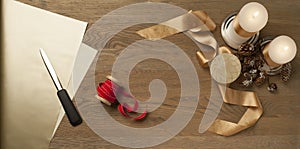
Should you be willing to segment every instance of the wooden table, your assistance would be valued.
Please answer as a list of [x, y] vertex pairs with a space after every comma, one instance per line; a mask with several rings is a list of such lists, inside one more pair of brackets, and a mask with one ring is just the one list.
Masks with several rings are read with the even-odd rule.
[[[199, 99], [200, 101], [196, 111], [192, 119], [184, 129], [172, 139], [157, 146], [154, 148], [300, 148], [300, 106], [299, 92], [300, 86], [300, 54], [299, 50], [296, 57], [292, 62], [293, 68], [293, 74], [289, 83], [283, 83], [278, 76], [272, 77], [270, 81], [278, 83], [278, 92], [274, 94], [267, 91], [266, 84], [261, 87], [249, 88], [256, 91], [262, 103], [264, 110], [263, 116], [259, 120], [256, 125], [231, 137], [224, 137], [208, 132], [201, 134], [198, 133], [198, 128], [206, 107], [210, 94], [210, 88], [211, 82], [209, 71], [200, 67], [195, 56], [194, 46], [189, 39], [185, 38], [181, 33], [168, 39], [184, 50], [196, 67], [197, 72], [199, 76], [201, 94]], [[145, 99], [149, 98], [148, 85], [152, 79], [158, 78], [164, 81], [167, 86], [168, 90], [166, 98], [160, 108], [150, 114], [145, 121], [138, 123], [129, 120], [121, 116], [114, 108], [106, 107], [106, 109], [111, 116], [121, 123], [133, 127], [150, 127], [164, 122], [174, 111], [179, 101], [180, 83], [175, 71], [167, 64], [157, 60], [147, 60], [137, 65], [130, 75], [130, 85], [132, 93], [139, 99]], [[88, 22], [88, 29], [100, 18], [104, 15], [120, 7], [140, 2], [140, 0], [125, 0], [121, 1], [115, 0], [89, 0], [85, 1], [77, 0], [62, 0], [58, 1], [46, 0], [19, 0], [25, 3], [60, 14], [80, 20]], [[261, 33], [263, 37], [268, 35], [275, 36], [284, 34], [293, 38], [300, 47], [300, 19], [299, 15], [300, 5], [300, 0], [282, 0], [265, 1], [259, 0], [268, 10], [269, 16], [269, 20], [267, 25]], [[73, 128], [70, 124], [65, 116], [50, 144], [49, 148], [123, 148], [106, 141], [97, 135], [89, 128], [85, 122], [79, 126]], [[220, 45], [224, 44], [220, 34], [220, 26], [224, 18], [229, 14], [240, 9], [249, 0], [231, 1], [233, 2], [217, 0], [210, 1], [200, 0], [171, 0], [167, 1], [159, 0], [150, 0], [153, 2], [163, 2], [178, 6], [188, 10], [205, 10], [209, 15], [217, 24], [217, 30], [213, 33]], [[119, 35], [112, 39], [102, 52], [107, 55], [100, 61], [98, 61], [99, 69], [96, 81], [103, 81], [106, 75], [110, 74], [111, 68], [116, 56], [126, 47], [135, 40], [140, 39], [131, 34], [138, 28], [132, 27], [122, 31]], [[247, 108], [224, 104], [219, 115], [220, 118], [237, 122]], [[89, 71], [89, 75], [95, 73]]]

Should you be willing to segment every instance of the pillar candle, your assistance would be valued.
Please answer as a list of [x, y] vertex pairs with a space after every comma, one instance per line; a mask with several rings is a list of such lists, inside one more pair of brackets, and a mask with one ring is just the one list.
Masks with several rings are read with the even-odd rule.
[[270, 59], [271, 60], [276, 63], [280, 65], [290, 62], [292, 60], [293, 60], [296, 55], [297, 49], [295, 41], [291, 38], [287, 36], [283, 35], [277, 37], [268, 44], [264, 49], [265, 52], [266, 50], [268, 54]]

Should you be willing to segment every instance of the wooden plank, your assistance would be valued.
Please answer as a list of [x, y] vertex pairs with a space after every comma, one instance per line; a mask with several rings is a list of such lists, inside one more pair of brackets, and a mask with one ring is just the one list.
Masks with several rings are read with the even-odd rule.
[[[266, 89], [266, 85], [260, 87], [250, 88], [256, 91], [261, 101], [264, 108], [264, 113], [262, 117], [255, 126], [248, 129], [236, 135], [229, 137], [224, 137], [208, 132], [201, 134], [198, 133], [198, 128], [201, 120], [206, 109], [210, 93], [211, 79], [208, 70], [202, 68], [198, 65], [194, 49], [196, 48], [190, 39], [186, 38], [183, 34], [179, 34], [167, 38], [185, 51], [196, 67], [200, 82], [200, 100], [195, 114], [190, 122], [180, 133], [170, 140], [156, 147], [157, 148], [299, 148], [300, 141], [299, 137], [300, 133], [300, 120], [299, 116], [300, 112], [300, 94], [299, 90], [300, 86], [300, 52], [298, 52], [296, 57], [292, 63], [294, 70], [291, 80], [287, 83], [283, 83], [279, 77], [272, 77], [271, 81], [277, 83], [278, 87], [278, 92], [274, 94], [269, 93]], [[177, 75], [173, 68], [163, 62], [155, 60], [147, 60], [137, 65], [130, 75], [131, 80], [130, 85], [132, 92], [138, 99], [144, 100], [149, 98], [148, 85], [152, 79], [159, 78], [163, 80], [169, 90], [163, 104], [156, 111], [152, 112], [146, 120], [141, 123], [136, 123], [121, 116], [116, 109], [105, 107], [109, 114], [122, 124], [133, 127], [150, 127], [162, 123], [172, 115], [178, 104], [180, 95], [180, 83]], [[76, 0], [62, 0], [58, 1], [46, 0], [19, 0], [25, 3], [80, 20], [89, 22], [88, 28], [102, 16], [115, 9], [124, 6], [140, 2], [139, 0], [126, 0], [122, 1], [116, 0], [90, 0], [86, 1]], [[283, 34], [288, 35], [295, 39], [297, 45], [300, 46], [300, 20], [299, 16], [300, 5], [300, 1], [288, 0], [282, 1], [278, 0], [268, 1], [257, 0], [261, 3], [268, 9], [269, 15], [269, 20], [267, 25], [261, 33], [264, 36], [274, 36]], [[74, 128], [68, 122], [67, 118], [64, 118], [50, 144], [49, 148], [122, 148], [122, 147], [109, 143], [98, 136], [88, 127], [86, 123]], [[179, 6], [188, 10], [205, 10], [217, 24], [217, 30], [213, 33], [220, 45], [224, 44], [220, 34], [220, 26], [224, 18], [229, 14], [239, 9], [250, 0], [230, 1], [213, 0], [209, 1], [203, 0], [172, 0], [166, 1], [160, 0], [156, 0], [152, 2], [163, 2]], [[125, 47], [141, 38], [133, 34], [136, 30], [152, 24], [144, 24], [142, 25], [133, 26], [122, 31], [109, 42], [101, 54], [101, 60], [97, 62], [97, 68], [96, 83], [104, 80], [106, 75], [110, 73], [111, 68], [116, 57]], [[237, 106], [227, 105], [223, 105], [218, 118], [237, 122], [247, 108]], [[87, 77], [95, 74], [90, 71]], [[83, 83], [81, 87], [89, 84]], [[107, 128], [113, 130], [113, 128]]]

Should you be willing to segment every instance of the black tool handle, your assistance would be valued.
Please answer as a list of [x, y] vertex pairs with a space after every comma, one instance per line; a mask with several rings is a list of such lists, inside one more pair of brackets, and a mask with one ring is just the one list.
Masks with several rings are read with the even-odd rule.
[[57, 94], [63, 107], [66, 114], [72, 126], [76, 126], [82, 123], [82, 119], [75, 107], [70, 98], [66, 90], [64, 89], [57, 91]]

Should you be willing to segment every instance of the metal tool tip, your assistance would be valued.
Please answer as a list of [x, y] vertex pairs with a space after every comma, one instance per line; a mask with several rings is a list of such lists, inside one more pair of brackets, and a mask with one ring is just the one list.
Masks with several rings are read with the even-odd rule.
[[39, 52], [42, 57], [45, 57], [46, 55], [45, 51], [41, 48], [39, 48]]
[[39, 48], [39, 51], [42, 52], [44, 50], [41, 48]]

